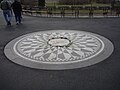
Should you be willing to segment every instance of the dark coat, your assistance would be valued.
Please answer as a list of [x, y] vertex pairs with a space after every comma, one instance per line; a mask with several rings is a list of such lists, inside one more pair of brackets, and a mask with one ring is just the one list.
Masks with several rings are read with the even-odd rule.
[[20, 2], [16, 1], [15, 2], [14, 1], [12, 5], [11, 5], [14, 13], [21, 13], [22, 11], [22, 7]]

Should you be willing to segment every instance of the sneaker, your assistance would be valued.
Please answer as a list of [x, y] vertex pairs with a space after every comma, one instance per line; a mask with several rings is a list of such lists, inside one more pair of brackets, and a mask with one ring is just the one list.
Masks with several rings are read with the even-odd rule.
[[20, 23], [16, 22], [16, 26], [17, 25]]

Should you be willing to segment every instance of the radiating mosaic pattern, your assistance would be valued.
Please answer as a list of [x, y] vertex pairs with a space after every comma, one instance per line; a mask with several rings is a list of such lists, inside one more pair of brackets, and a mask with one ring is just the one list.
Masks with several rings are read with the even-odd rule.
[[29, 60], [41, 62], [56, 63], [80, 61], [88, 60], [88, 59], [93, 57], [99, 54], [104, 48], [104, 43], [97, 37], [90, 33], [80, 31], [78, 32], [71, 32], [57, 31], [55, 32], [49, 32], [41, 33], [41, 32], [30, 34], [19, 40], [14, 46], [14, 51], [21, 57], [25, 58]]

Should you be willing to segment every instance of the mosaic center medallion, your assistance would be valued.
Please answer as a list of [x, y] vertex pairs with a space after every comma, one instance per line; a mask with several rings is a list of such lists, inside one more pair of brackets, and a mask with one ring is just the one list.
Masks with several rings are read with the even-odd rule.
[[104, 48], [105, 48], [105, 44], [100, 38], [95, 35], [91, 33], [80, 31], [71, 31], [55, 30], [57, 31], [39, 32], [28, 34], [23, 36], [17, 40], [16, 41], [13, 46], [13, 51], [17, 57], [18, 57], [26, 61], [28, 61], [42, 64], [49, 65], [49, 64], [52, 65], [52, 64], [59, 67], [62, 67], [58, 65], [66, 64], [77, 63], [83, 62], [88, 60], [88, 61], [98, 55], [102, 52], [103, 52]]
[[53, 46], [60, 47], [58, 46], [64, 47], [69, 45], [70, 44], [70, 40], [62, 38], [55, 38], [57, 39], [52, 39], [48, 41], [48, 45], [49, 43], [52, 47]]

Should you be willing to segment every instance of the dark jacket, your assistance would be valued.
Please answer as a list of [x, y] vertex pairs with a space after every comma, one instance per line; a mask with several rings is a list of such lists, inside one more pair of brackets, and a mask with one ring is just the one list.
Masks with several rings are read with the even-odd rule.
[[11, 5], [14, 13], [21, 13], [22, 11], [22, 7], [20, 2], [16, 1], [15, 2], [14, 1], [12, 5]]

